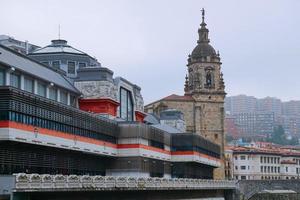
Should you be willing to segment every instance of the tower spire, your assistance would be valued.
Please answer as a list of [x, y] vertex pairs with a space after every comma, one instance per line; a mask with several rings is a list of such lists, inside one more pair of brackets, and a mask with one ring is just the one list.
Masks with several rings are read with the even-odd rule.
[[209, 43], [208, 32], [209, 32], [207, 28], [206, 29], [205, 16], [205, 12], [204, 8], [201, 9], [202, 15], [202, 21], [200, 25], [201, 26], [198, 30], [199, 38], [198, 43]]
[[202, 13], [202, 23], [206, 24], [205, 23], [204, 20], [205, 22], [205, 11], [203, 7], [201, 11]]

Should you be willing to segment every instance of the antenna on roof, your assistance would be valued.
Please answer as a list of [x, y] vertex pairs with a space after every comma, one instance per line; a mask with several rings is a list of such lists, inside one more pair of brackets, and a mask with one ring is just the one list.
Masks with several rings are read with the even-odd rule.
[[58, 38], [60, 41], [60, 25], [59, 23], [58, 32]]

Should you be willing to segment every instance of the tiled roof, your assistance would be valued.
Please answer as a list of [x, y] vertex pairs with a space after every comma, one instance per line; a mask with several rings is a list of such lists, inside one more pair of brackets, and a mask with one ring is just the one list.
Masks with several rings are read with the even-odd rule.
[[253, 153], [270, 154], [280, 154], [280, 155], [288, 157], [289, 156], [300, 156], [300, 151], [291, 151], [291, 149], [287, 149], [273, 148], [266, 148], [248, 147], [243, 147], [237, 146], [239, 147], [235, 147], [231, 148], [232, 151], [238, 153], [243, 153], [241, 152], [249, 153]]
[[161, 100], [190, 100], [188, 101], [193, 100], [194, 100], [192, 96], [186, 95], [181, 96], [179, 95], [173, 94], [171, 95], [170, 95], [166, 97], [165, 97]]

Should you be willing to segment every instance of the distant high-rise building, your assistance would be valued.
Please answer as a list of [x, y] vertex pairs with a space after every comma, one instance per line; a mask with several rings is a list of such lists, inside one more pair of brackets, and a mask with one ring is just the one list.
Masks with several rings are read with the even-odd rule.
[[273, 133], [274, 127], [274, 113], [270, 112], [271, 113], [261, 112], [254, 112], [250, 113], [243, 113], [235, 114], [233, 115], [235, 123], [241, 132], [243, 134], [250, 137], [253, 136], [258, 136], [266, 137], [271, 134]]
[[225, 100], [225, 110], [229, 115], [229, 113], [232, 114], [244, 113], [255, 112], [257, 107], [257, 100], [255, 97], [251, 96], [241, 95], [237, 95], [239, 96], [235, 96], [227, 97]]
[[282, 125], [285, 131], [285, 133], [287, 136], [298, 137], [300, 136], [300, 114], [299, 116], [293, 115], [295, 116], [283, 115], [282, 118]]
[[282, 106], [283, 110], [283, 114], [286, 115], [296, 115], [300, 116], [300, 101], [296, 101], [292, 100], [294, 101], [283, 102]]
[[17, 40], [10, 36], [4, 35], [0, 35], [0, 44], [5, 46], [20, 53], [25, 54], [31, 53], [33, 51], [41, 47], [28, 43], [28, 41], [23, 41]]
[[[236, 96], [226, 97], [225, 102], [225, 110], [228, 117], [226, 118], [235, 119], [234, 122], [238, 127], [238, 133], [235, 133], [235, 135], [242, 135], [249, 136], [258, 134], [262, 135], [273, 132], [273, 127], [277, 125], [282, 125], [284, 129], [287, 136], [297, 137], [300, 138], [300, 101], [294, 101], [283, 102], [279, 99], [274, 97], [267, 97], [260, 99], [251, 96], [241, 95]], [[230, 120], [228, 121], [225, 120], [225, 123], [229, 123]], [[255, 122], [260, 120], [260, 123]]]
[[274, 113], [275, 121], [278, 122], [280, 121], [282, 113], [282, 104], [281, 100], [273, 97], [265, 97], [267, 98], [259, 99], [257, 101], [257, 111], [263, 112], [267, 112], [271, 113], [272, 112]]

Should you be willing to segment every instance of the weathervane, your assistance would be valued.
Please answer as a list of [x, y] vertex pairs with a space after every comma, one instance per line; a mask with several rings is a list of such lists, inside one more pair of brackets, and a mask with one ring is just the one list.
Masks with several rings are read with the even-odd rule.
[[202, 13], [202, 22], [204, 22], [205, 15], [205, 11], [203, 7], [201, 11]]

